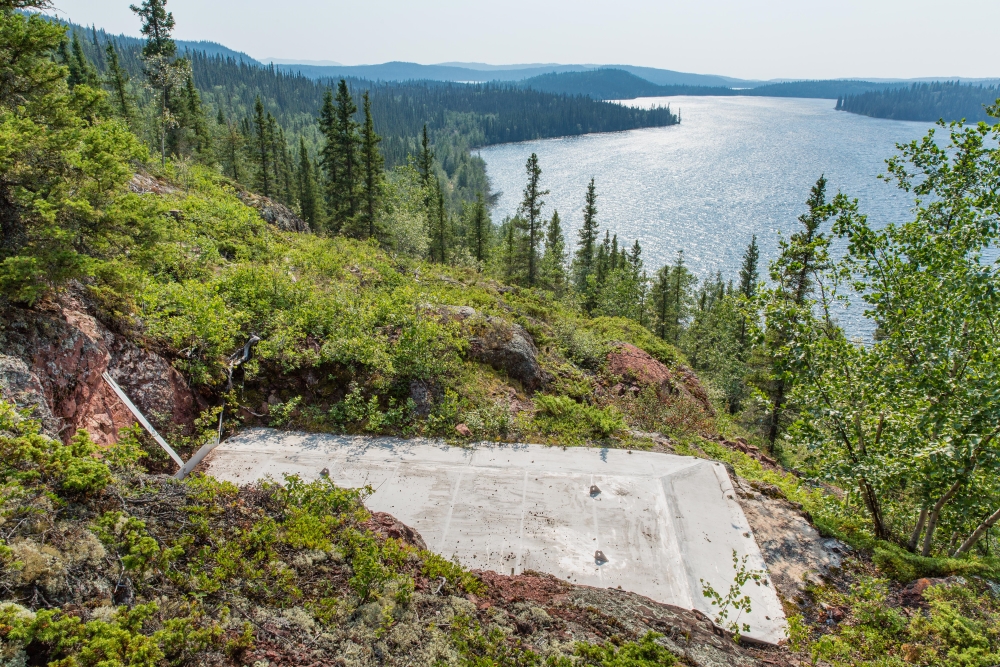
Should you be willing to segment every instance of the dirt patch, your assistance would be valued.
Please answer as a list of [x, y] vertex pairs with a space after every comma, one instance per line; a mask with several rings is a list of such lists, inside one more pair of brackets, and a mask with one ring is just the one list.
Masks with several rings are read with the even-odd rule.
[[542, 604], [551, 604], [556, 597], [566, 594], [574, 588], [570, 585], [565, 583], [553, 576], [541, 573], [531, 572], [515, 576], [502, 575], [491, 571], [477, 570], [473, 572], [487, 585], [489, 591], [482, 601], [495, 604], [516, 602], [531, 601]]

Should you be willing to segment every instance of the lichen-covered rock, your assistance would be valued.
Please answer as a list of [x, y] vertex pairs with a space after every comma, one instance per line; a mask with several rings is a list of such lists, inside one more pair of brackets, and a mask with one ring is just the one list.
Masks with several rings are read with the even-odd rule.
[[678, 396], [690, 398], [697, 403], [710, 415], [715, 415], [708, 394], [692, 370], [680, 365], [674, 371], [635, 345], [620, 343], [607, 356], [607, 370], [611, 375], [622, 379], [626, 385], [653, 386], [662, 400]]
[[240, 191], [237, 195], [244, 204], [257, 210], [263, 220], [268, 223], [283, 231], [290, 232], [308, 233], [310, 229], [307, 223], [299, 217], [288, 207], [263, 196], [244, 191]]
[[529, 333], [517, 324], [509, 324], [498, 318], [487, 317], [477, 323], [476, 334], [470, 341], [469, 356], [478, 361], [489, 365], [521, 383], [525, 390], [532, 392], [544, 387], [552, 378], [538, 363], [538, 351]]
[[57, 437], [60, 423], [55, 419], [47, 402], [42, 385], [37, 375], [31, 371], [26, 363], [21, 359], [5, 355], [0, 355], [0, 398], [14, 404], [21, 409], [31, 409], [30, 417], [39, 421], [42, 425], [44, 433], [52, 437]]
[[426, 382], [419, 380], [413, 380], [410, 384], [410, 397], [413, 401], [414, 407], [414, 413], [421, 418], [426, 418], [431, 412], [433, 405], [433, 397], [431, 389]]

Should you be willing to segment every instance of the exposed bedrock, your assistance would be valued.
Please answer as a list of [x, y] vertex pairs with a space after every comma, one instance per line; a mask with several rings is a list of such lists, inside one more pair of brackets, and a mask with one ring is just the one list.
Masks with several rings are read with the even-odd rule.
[[168, 429], [171, 424], [189, 427], [198, 413], [198, 399], [179, 372], [165, 359], [154, 352], [143, 349], [110, 330], [91, 314], [81, 288], [77, 287], [31, 309], [9, 308], [0, 324], [0, 345], [7, 355], [0, 365], [4, 397], [23, 407], [33, 407], [47, 430], [67, 441], [79, 429], [86, 429], [99, 444], [116, 442], [118, 430], [134, 423], [132, 415], [101, 377], [107, 371], [158, 429]]
[[662, 400], [674, 397], [688, 398], [696, 402], [709, 414], [715, 414], [708, 394], [692, 370], [680, 365], [674, 371], [636, 346], [621, 342], [607, 356], [607, 372], [621, 378], [622, 382], [642, 386], [653, 386]]

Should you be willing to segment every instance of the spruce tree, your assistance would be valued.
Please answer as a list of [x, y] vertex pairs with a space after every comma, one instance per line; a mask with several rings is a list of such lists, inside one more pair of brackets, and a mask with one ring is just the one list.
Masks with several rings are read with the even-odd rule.
[[96, 88], [98, 85], [98, 77], [96, 72], [84, 53], [78, 34], [74, 31], [73, 35], [71, 52], [68, 63], [69, 71], [67, 81], [71, 89], [78, 85], [88, 85]]
[[447, 263], [450, 237], [449, 221], [446, 206], [444, 188], [435, 177], [432, 184], [434, 195], [432, 202], [432, 209], [429, 213], [430, 229], [431, 233], [430, 246], [431, 260], [441, 263]]
[[104, 83], [110, 91], [116, 113], [128, 123], [132, 123], [134, 111], [134, 102], [128, 90], [129, 77], [127, 72], [121, 65], [117, 49], [110, 41], [105, 48], [107, 63], [107, 75]]
[[425, 124], [422, 129], [421, 148], [417, 164], [423, 186], [429, 191], [431, 183], [431, 176], [433, 172], [433, 166], [434, 154], [430, 147], [427, 124]]
[[194, 137], [195, 150], [200, 154], [207, 154], [211, 148], [211, 140], [200, 96], [193, 82], [193, 76], [188, 76], [185, 87], [184, 97], [186, 116], [184, 120], [184, 125], [192, 130]]
[[528, 176], [528, 182], [525, 188], [520, 210], [525, 228], [527, 244], [526, 252], [527, 258], [527, 282], [529, 286], [535, 286], [537, 278], [537, 263], [538, 246], [543, 237], [541, 211], [544, 201], [542, 197], [549, 194], [549, 190], [542, 190], [540, 184], [541, 171], [537, 155], [533, 152], [526, 163], [526, 169]]
[[172, 13], [166, 11], [167, 0], [144, 0], [141, 6], [131, 5], [130, 10], [139, 15], [143, 22], [141, 32], [148, 39], [142, 53], [145, 57], [162, 56], [170, 59], [176, 55], [176, 45], [171, 36], [175, 23]]
[[781, 244], [781, 254], [770, 266], [771, 279], [778, 285], [778, 295], [787, 305], [780, 320], [769, 321], [763, 345], [757, 352], [756, 364], [759, 369], [754, 383], [768, 395], [770, 410], [767, 421], [767, 437], [773, 450], [787, 410], [787, 398], [794, 380], [785, 368], [785, 348], [791, 338], [796, 321], [796, 311], [806, 308], [815, 286], [815, 277], [827, 268], [829, 239], [819, 228], [833, 216], [833, 207], [826, 202], [826, 178], [821, 176], [811, 190], [807, 203], [808, 211], [797, 218], [802, 228]]
[[753, 235], [751, 241], [744, 254], [742, 265], [740, 271], [740, 280], [739, 293], [748, 299], [752, 299], [756, 295], [759, 278], [759, 250], [756, 239], [756, 235]]
[[546, 286], [561, 295], [565, 290], [567, 281], [566, 268], [566, 243], [558, 211], [554, 211], [552, 217], [549, 222], [545, 240], [545, 253], [543, 259], [543, 275]]
[[359, 172], [358, 148], [359, 142], [358, 125], [354, 118], [357, 109], [345, 80], [339, 81], [336, 99], [336, 126], [335, 131], [336, 149], [339, 177], [334, 189], [335, 193], [334, 207], [332, 212], [341, 228], [348, 226], [353, 222], [358, 212]]
[[[320, 152], [319, 158], [320, 164], [325, 173], [324, 186], [323, 190], [327, 211], [332, 214], [334, 203], [336, 199], [336, 185], [339, 181], [340, 174], [337, 157], [337, 122], [336, 109], [332, 90], [328, 87], [324, 94], [319, 120], [320, 131], [324, 140]], [[340, 229], [336, 219], [331, 219], [331, 231], [338, 233]]]
[[271, 169], [269, 127], [262, 100], [258, 94], [255, 101], [254, 112], [252, 123], [254, 135], [253, 149], [257, 170], [257, 186], [262, 194], [266, 197], [271, 197]]
[[242, 132], [240, 125], [225, 117], [220, 107], [218, 114], [217, 121], [220, 127], [220, 139], [216, 147], [218, 152], [219, 161], [225, 175], [237, 182], [242, 182], [241, 160], [246, 143], [246, 133]]
[[598, 248], [594, 263], [594, 285], [598, 290], [603, 287], [612, 268], [611, 245], [610, 232], [606, 230], [605, 237], [602, 244]]
[[301, 216], [314, 230], [318, 215], [318, 205], [316, 193], [316, 184], [312, 165], [304, 138], [300, 136], [298, 179], [298, 196], [299, 208]]
[[369, 93], [365, 90], [363, 97], [364, 124], [362, 129], [363, 205], [363, 218], [365, 225], [367, 237], [373, 239], [376, 235], [376, 225], [378, 211], [384, 190], [384, 160], [379, 148], [381, 137], [375, 132]]
[[577, 288], [581, 293], [586, 293], [588, 278], [593, 272], [598, 236], [597, 209], [596, 205], [597, 197], [594, 178], [592, 178], [588, 186], [585, 202], [583, 225], [579, 231], [579, 236], [573, 264], [574, 281]]
[[159, 103], [159, 127], [161, 155], [161, 163], [165, 165], [167, 150], [167, 131], [175, 124], [171, 116], [171, 100], [170, 95], [172, 88], [182, 82], [182, 76], [186, 73], [188, 66], [187, 61], [175, 61], [176, 45], [171, 36], [175, 23], [172, 13], [167, 12], [165, 8], [167, 0], [144, 0], [141, 6], [131, 5], [130, 9], [142, 19], [141, 33], [148, 39], [143, 49], [144, 72], [152, 88], [158, 91]]
[[486, 260], [490, 239], [490, 221], [486, 205], [481, 192], [477, 192], [476, 201], [473, 206], [470, 224], [471, 240], [471, 249], [476, 260], [482, 262]]
[[691, 291], [698, 281], [684, 265], [683, 251], [678, 251], [675, 261], [672, 265], [665, 265], [657, 272], [650, 298], [655, 318], [655, 333], [662, 339], [679, 343], [683, 324], [688, 315], [693, 298]]
[[96, 25], [92, 23], [91, 30], [91, 37], [94, 48], [97, 55], [97, 60], [96, 65], [100, 73], [101, 72], [105, 71], [106, 63], [103, 59], [103, 54], [97, 32]]

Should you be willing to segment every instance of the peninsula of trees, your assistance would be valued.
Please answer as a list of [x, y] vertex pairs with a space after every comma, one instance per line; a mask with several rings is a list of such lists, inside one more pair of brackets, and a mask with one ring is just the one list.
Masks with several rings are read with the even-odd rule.
[[956, 82], [916, 83], [908, 87], [896, 87], [846, 95], [838, 99], [836, 109], [877, 118], [931, 122], [942, 120], [947, 122], [964, 120], [970, 123], [989, 122], [988, 108], [1000, 95], [1000, 90], [997, 86], [969, 85]]

